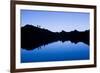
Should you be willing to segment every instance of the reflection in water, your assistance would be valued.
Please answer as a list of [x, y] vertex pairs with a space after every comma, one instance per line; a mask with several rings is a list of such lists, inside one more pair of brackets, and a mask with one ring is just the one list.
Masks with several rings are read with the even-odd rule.
[[74, 60], [85, 60], [89, 59], [89, 52], [90, 48], [89, 50], [89, 45], [85, 44], [86, 43], [80, 42], [74, 43], [70, 41], [63, 41], [65, 42], [60, 41], [56, 41], [54, 42], [46, 44], [48, 43], [45, 44], [47, 45], [43, 45], [39, 47], [34, 48], [36, 47], [32, 48], [34, 49], [28, 50], [24, 48], [21, 49], [21, 63], [32, 62], [40, 62], [55, 61], [62, 61], [67, 60], [65, 61], [71, 60], [69, 61]]
[[[48, 38], [50, 39], [38, 40], [32, 40], [28, 42], [22, 42], [21, 47], [22, 48], [27, 50], [31, 50], [39, 48], [41, 48], [41, 46], [44, 46], [49, 44], [52, 43], [59, 41], [61, 41], [63, 43], [70, 40], [62, 38], [59, 39], [58, 37], [58, 39], [56, 38]], [[70, 39], [71, 42], [76, 44], [81, 41], [82, 42], [88, 45], [89, 45], [89, 40], [83, 39], [80, 40], [76, 39], [78, 40], [74, 39]]]
[[41, 28], [31, 25], [27, 25], [23, 27], [21, 27], [21, 48], [23, 48], [27, 50], [30, 50], [35, 49], [41, 46], [49, 44], [54, 42], [61, 41], [63, 42], [71, 40], [69, 41], [76, 43], [77, 43], [81, 41], [81, 42], [85, 42], [84, 43], [89, 45], [89, 32], [91, 31], [87, 30], [82, 32], [80, 32], [76, 30], [69, 32], [67, 32], [63, 30], [60, 32], [53, 32], [47, 29]]
[[40, 28], [32, 25], [27, 25], [23, 27], [21, 27], [21, 63], [32, 62], [39, 62], [56, 61], [62, 61], [67, 60], [65, 61], [72, 60], [85, 60], [89, 59], [89, 32], [91, 31], [87, 30], [82, 32], [75, 30], [76, 31], [67, 32], [63, 30], [64, 31], [58, 32], [53, 32], [49, 30], [44, 28]]

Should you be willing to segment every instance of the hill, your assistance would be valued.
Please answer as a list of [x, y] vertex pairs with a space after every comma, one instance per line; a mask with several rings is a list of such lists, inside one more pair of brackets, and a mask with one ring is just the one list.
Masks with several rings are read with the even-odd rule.
[[60, 32], [53, 32], [47, 29], [41, 28], [31, 25], [27, 25], [23, 27], [21, 27], [21, 47], [24, 48], [30, 49], [33, 48], [37, 48], [39, 46], [48, 44], [53, 42], [58, 41], [58, 40], [63, 42], [69, 40], [72, 42], [76, 43], [80, 41], [85, 43], [89, 45], [89, 30], [83, 31], [85, 32], [80, 32], [76, 30], [75, 31], [67, 32], [63, 30]]

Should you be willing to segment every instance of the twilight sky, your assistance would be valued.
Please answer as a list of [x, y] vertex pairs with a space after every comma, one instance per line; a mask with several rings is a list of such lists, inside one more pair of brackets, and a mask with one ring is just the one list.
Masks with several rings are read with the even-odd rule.
[[89, 19], [90, 14], [88, 13], [84, 13], [80, 12], [82, 13], [78, 12], [58, 12], [54, 11], [56, 12], [50, 11], [44, 11], [30, 10], [21, 10], [21, 26], [25, 26], [27, 24], [31, 24], [35, 26], [40, 25], [42, 29], [43, 28], [50, 30], [54, 32], [59, 32], [63, 30], [67, 32], [74, 31], [72, 30], [84, 31], [89, 29], [89, 25], [90, 17]]

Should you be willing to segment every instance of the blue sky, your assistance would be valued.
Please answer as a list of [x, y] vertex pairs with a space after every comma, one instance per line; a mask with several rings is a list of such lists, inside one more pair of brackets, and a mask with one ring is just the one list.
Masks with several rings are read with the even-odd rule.
[[63, 30], [67, 32], [73, 31], [76, 30], [80, 31], [84, 31], [89, 29], [90, 14], [89, 13], [71, 12], [63, 12], [49, 11], [44, 11], [30, 10], [21, 10], [21, 26], [25, 26], [26, 24], [30, 24], [35, 26], [40, 25], [42, 29], [43, 28], [50, 30], [54, 32], [59, 32]]

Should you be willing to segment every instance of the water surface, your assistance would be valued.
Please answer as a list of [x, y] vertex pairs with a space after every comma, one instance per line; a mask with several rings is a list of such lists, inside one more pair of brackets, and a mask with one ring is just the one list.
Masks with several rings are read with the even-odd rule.
[[89, 51], [89, 45], [86, 44], [82, 42], [74, 43], [73, 43], [69, 41], [61, 42], [62, 41], [57, 41], [52, 43], [51, 43], [44, 46], [41, 46], [32, 50], [27, 50], [23, 48], [21, 48], [21, 63], [32, 62], [41, 62], [56, 61], [67, 61], [82, 60], [88, 60], [89, 58], [89, 53], [90, 49]]

